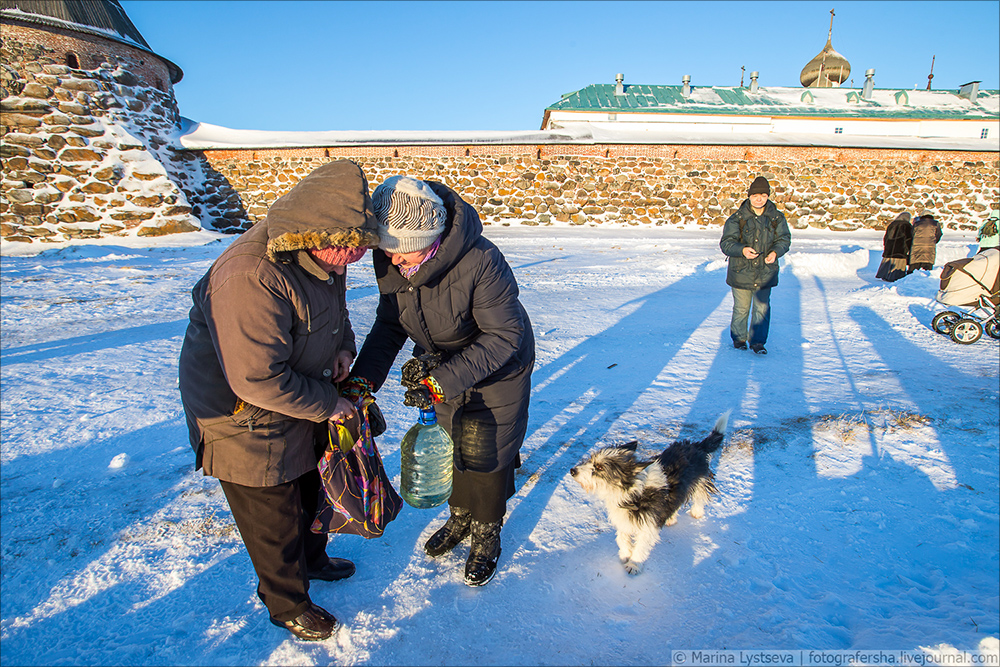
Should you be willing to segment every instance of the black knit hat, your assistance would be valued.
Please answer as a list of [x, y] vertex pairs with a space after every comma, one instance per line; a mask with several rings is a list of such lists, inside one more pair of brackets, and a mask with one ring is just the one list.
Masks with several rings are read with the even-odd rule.
[[748, 196], [761, 193], [769, 195], [771, 191], [767, 179], [762, 176], [759, 176], [754, 179], [749, 188], [748, 192]]

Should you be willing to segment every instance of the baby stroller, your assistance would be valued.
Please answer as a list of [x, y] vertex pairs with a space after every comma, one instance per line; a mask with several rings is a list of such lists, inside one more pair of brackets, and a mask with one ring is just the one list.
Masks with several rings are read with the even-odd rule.
[[939, 333], [950, 336], [957, 343], [966, 345], [978, 342], [984, 330], [993, 339], [1000, 339], [1000, 320], [997, 315], [1000, 302], [1000, 249], [992, 248], [980, 252], [972, 257], [946, 263], [942, 268], [939, 291], [936, 298], [939, 303], [962, 308], [960, 312], [946, 310], [935, 315], [932, 321], [932, 328]]

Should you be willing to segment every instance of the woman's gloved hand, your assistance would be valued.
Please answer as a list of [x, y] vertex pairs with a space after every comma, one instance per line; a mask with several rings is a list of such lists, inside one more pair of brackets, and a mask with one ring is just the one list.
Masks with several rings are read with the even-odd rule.
[[430, 372], [440, 364], [441, 355], [438, 351], [434, 353], [429, 353], [412, 358], [403, 365], [401, 371], [401, 384], [410, 390], [414, 390], [418, 388], [422, 380], [429, 376]]
[[405, 393], [404, 400], [404, 405], [426, 409], [431, 407], [444, 401], [443, 391], [437, 381], [432, 376], [427, 376], [418, 382], [415, 387], [410, 389]]

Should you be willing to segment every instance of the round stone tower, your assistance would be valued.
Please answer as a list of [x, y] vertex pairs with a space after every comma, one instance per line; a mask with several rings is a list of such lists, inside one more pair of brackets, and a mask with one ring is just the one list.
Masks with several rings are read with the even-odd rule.
[[172, 88], [184, 75], [178, 66], [152, 51], [116, 0], [0, 0], [1, 52], [0, 80], [3, 175], [0, 205], [0, 237], [10, 241], [60, 242], [72, 239], [111, 236], [153, 236], [201, 229], [204, 220], [240, 219], [240, 211], [232, 212], [231, 188], [198, 156], [173, 149], [172, 139], [182, 123]]

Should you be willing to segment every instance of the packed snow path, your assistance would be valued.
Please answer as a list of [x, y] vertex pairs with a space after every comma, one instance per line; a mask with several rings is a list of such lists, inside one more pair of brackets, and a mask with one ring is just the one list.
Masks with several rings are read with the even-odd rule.
[[[998, 621], [998, 342], [988, 338], [964, 347], [931, 330], [939, 268], [889, 284], [874, 279], [881, 252], [880, 234], [797, 231], [772, 296], [773, 319], [767, 357], [732, 349], [728, 333], [731, 302], [716, 231], [488, 227], [513, 268], [538, 339], [531, 414], [517, 494], [510, 503], [497, 579], [480, 590], [461, 583], [468, 543], [433, 561], [420, 548], [448, 511], [405, 508], [381, 540], [334, 536], [329, 552], [357, 562], [357, 575], [340, 583], [314, 582], [312, 597], [344, 622], [333, 639], [308, 644], [271, 625], [255, 594], [256, 579], [216, 481], [195, 472], [177, 389], [176, 364], [190, 305], [189, 290], [231, 239], [186, 248], [80, 245], [2, 259], [2, 497], [2, 617], [2, 664], [192, 664], [668, 664], [675, 649], [896, 649], [997, 654]], [[625, 574], [604, 511], [573, 482], [567, 470], [594, 446], [634, 439], [652, 453], [678, 437], [704, 437], [720, 413], [732, 407], [730, 434], [713, 462], [720, 494], [697, 522], [685, 514], [668, 529], [639, 576]], [[398, 479], [400, 437], [417, 415], [403, 404], [397, 366], [377, 398], [391, 425], [378, 442], [390, 474]], [[359, 338], [369, 330], [378, 296], [368, 258], [349, 268], [349, 307]], [[974, 250], [971, 238], [949, 233], [938, 247], [938, 265]]]

